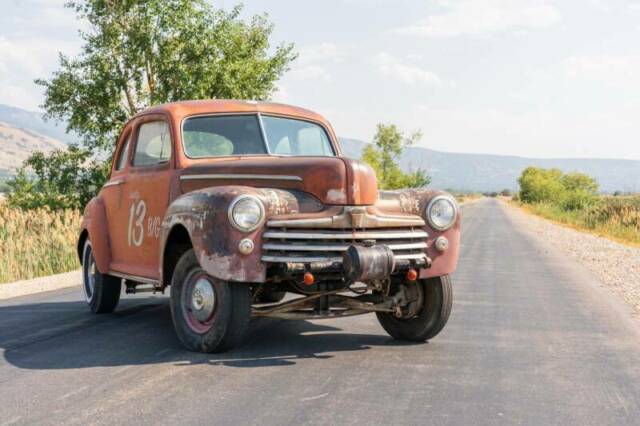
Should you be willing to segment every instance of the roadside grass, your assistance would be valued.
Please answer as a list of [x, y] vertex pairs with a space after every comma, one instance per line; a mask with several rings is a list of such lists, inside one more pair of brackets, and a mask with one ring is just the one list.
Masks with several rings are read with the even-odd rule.
[[600, 196], [593, 205], [575, 210], [566, 210], [557, 204], [547, 202], [530, 204], [518, 202], [521, 207], [532, 213], [562, 224], [567, 225], [576, 229], [583, 230], [629, 245], [640, 246], [640, 196]]
[[457, 202], [460, 204], [482, 198], [483, 195], [479, 193], [470, 193], [452, 192]]
[[0, 201], [0, 283], [4, 283], [60, 273], [70, 271], [79, 267], [75, 246], [75, 242], [80, 224], [81, 216], [80, 212], [72, 210], [54, 212], [44, 209], [25, 211], [18, 209], [10, 208]]

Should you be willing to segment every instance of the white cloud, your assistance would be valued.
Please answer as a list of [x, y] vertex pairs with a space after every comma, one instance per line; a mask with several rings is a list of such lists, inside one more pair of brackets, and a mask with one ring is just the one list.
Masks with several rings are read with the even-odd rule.
[[304, 46], [299, 49], [299, 56], [293, 65], [289, 75], [292, 78], [298, 80], [320, 80], [326, 82], [332, 81], [333, 77], [329, 70], [330, 66], [342, 62], [349, 57], [351, 50], [351, 46], [344, 46], [331, 43], [320, 43], [320, 44]]
[[634, 136], [640, 132], [640, 122], [636, 121], [637, 110], [631, 107], [587, 113], [575, 113], [559, 114], [550, 110], [538, 110], [518, 112], [498, 108], [476, 109], [462, 107], [447, 109], [437, 108], [424, 105], [417, 105], [394, 121], [403, 127], [408, 128], [417, 121], [425, 132], [423, 145], [439, 150], [471, 153], [475, 152], [545, 158], [554, 157], [587, 157], [640, 159], [640, 148], [633, 142]]
[[304, 46], [300, 48], [298, 61], [306, 64], [327, 61], [336, 62], [340, 62], [347, 58], [352, 50], [350, 46], [344, 46], [326, 42], [320, 44]]
[[412, 65], [403, 62], [388, 53], [383, 52], [376, 55], [373, 60], [376, 65], [379, 72], [383, 75], [397, 79], [407, 84], [424, 84], [435, 87], [441, 86], [443, 83], [442, 79], [434, 72]]
[[0, 37], [0, 73], [8, 73], [10, 69], [14, 72], [25, 73], [32, 75], [38, 74], [43, 72], [43, 66], [40, 55], [36, 54], [34, 50], [38, 49], [38, 44], [31, 41], [16, 41], [10, 40], [4, 37]]
[[77, 44], [61, 41], [57, 41], [55, 50], [51, 48], [51, 40], [46, 38], [9, 38], [0, 36], [0, 102], [32, 110], [36, 109], [42, 101], [42, 91], [40, 87], [34, 84], [34, 80], [38, 78], [48, 78], [53, 70], [58, 66], [58, 49], [67, 54], [73, 54], [77, 49]]
[[519, 0], [441, 0], [441, 5], [446, 9], [446, 13], [429, 16], [411, 25], [399, 28], [394, 31], [399, 34], [429, 37], [448, 37], [464, 35], [475, 35], [491, 33], [498, 33], [517, 30], [536, 29], [546, 27], [558, 22], [561, 18], [561, 12], [547, 1]]
[[324, 66], [320, 65], [308, 65], [300, 67], [295, 67], [290, 71], [289, 76], [294, 79], [299, 80], [320, 80], [324, 82], [329, 82], [333, 80], [332, 76], [328, 70]]
[[564, 66], [568, 77], [577, 80], [584, 80], [595, 81], [609, 85], [628, 88], [633, 87], [637, 88], [640, 87], [640, 55], [592, 55], [590, 56], [575, 56], [567, 58], [564, 62]]
[[594, 9], [600, 11], [605, 12], [609, 12], [611, 9], [611, 5], [609, 1], [607, 0], [589, 0], [589, 2]]

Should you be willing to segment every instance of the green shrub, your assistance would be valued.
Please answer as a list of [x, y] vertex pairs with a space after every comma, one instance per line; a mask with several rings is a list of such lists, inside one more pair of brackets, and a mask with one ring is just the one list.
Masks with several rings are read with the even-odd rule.
[[598, 184], [593, 178], [583, 173], [575, 172], [564, 174], [560, 169], [545, 169], [533, 167], [529, 167], [523, 171], [518, 181], [520, 185], [519, 197], [522, 202], [529, 203], [550, 203], [555, 204], [568, 211], [578, 210], [587, 208], [595, 203], [598, 189]]
[[579, 190], [569, 191], [565, 191], [565, 192], [559, 204], [563, 210], [568, 211], [582, 210], [587, 209], [594, 205], [597, 199], [595, 195], [587, 191], [581, 189]]
[[520, 198], [522, 202], [528, 203], [551, 202], [558, 202], [564, 197], [565, 188], [561, 181], [562, 177], [562, 172], [558, 169], [545, 169], [533, 167], [527, 167], [518, 180], [520, 187]]
[[51, 210], [74, 209], [82, 209], [104, 183], [108, 175], [111, 162], [96, 162], [91, 159], [91, 153], [87, 150], [71, 146], [66, 151], [55, 151], [47, 156], [41, 152], [36, 152], [29, 157], [13, 179], [8, 182], [9, 187], [8, 202], [9, 206], [24, 209], [32, 209], [47, 208]]

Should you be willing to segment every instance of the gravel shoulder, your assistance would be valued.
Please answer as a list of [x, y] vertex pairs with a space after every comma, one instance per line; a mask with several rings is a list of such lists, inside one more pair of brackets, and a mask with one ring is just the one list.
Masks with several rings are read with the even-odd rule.
[[54, 290], [70, 287], [81, 286], [81, 272], [78, 270], [65, 273], [9, 283], [0, 284], [0, 300]]
[[526, 229], [542, 238], [552, 247], [559, 250], [578, 261], [605, 284], [610, 287], [626, 301], [633, 309], [636, 316], [640, 317], [640, 248], [627, 246], [608, 239], [560, 225], [530, 213], [507, 202], [501, 201], [509, 217], [522, 229]]

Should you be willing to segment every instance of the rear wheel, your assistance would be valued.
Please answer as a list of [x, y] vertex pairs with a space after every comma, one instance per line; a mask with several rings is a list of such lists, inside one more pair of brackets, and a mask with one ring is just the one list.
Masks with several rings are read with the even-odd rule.
[[92, 248], [91, 242], [87, 240], [84, 247], [82, 263], [83, 287], [86, 301], [91, 311], [97, 314], [110, 313], [114, 311], [118, 304], [120, 297], [122, 284], [122, 280], [107, 274], [103, 274], [98, 271]]
[[414, 316], [398, 318], [391, 313], [377, 312], [377, 317], [380, 323], [387, 333], [395, 339], [413, 341], [424, 341], [433, 338], [443, 329], [447, 322], [451, 311], [453, 298], [451, 278], [446, 274], [445, 276], [431, 278], [409, 285], [419, 285], [422, 295], [422, 308]]
[[239, 283], [229, 283], [210, 276], [202, 269], [192, 249], [183, 254], [176, 266], [172, 279], [170, 299], [171, 312], [176, 333], [181, 341], [189, 350], [206, 353], [227, 351], [240, 343], [246, 334], [249, 324], [251, 313], [251, 293], [248, 285]]

